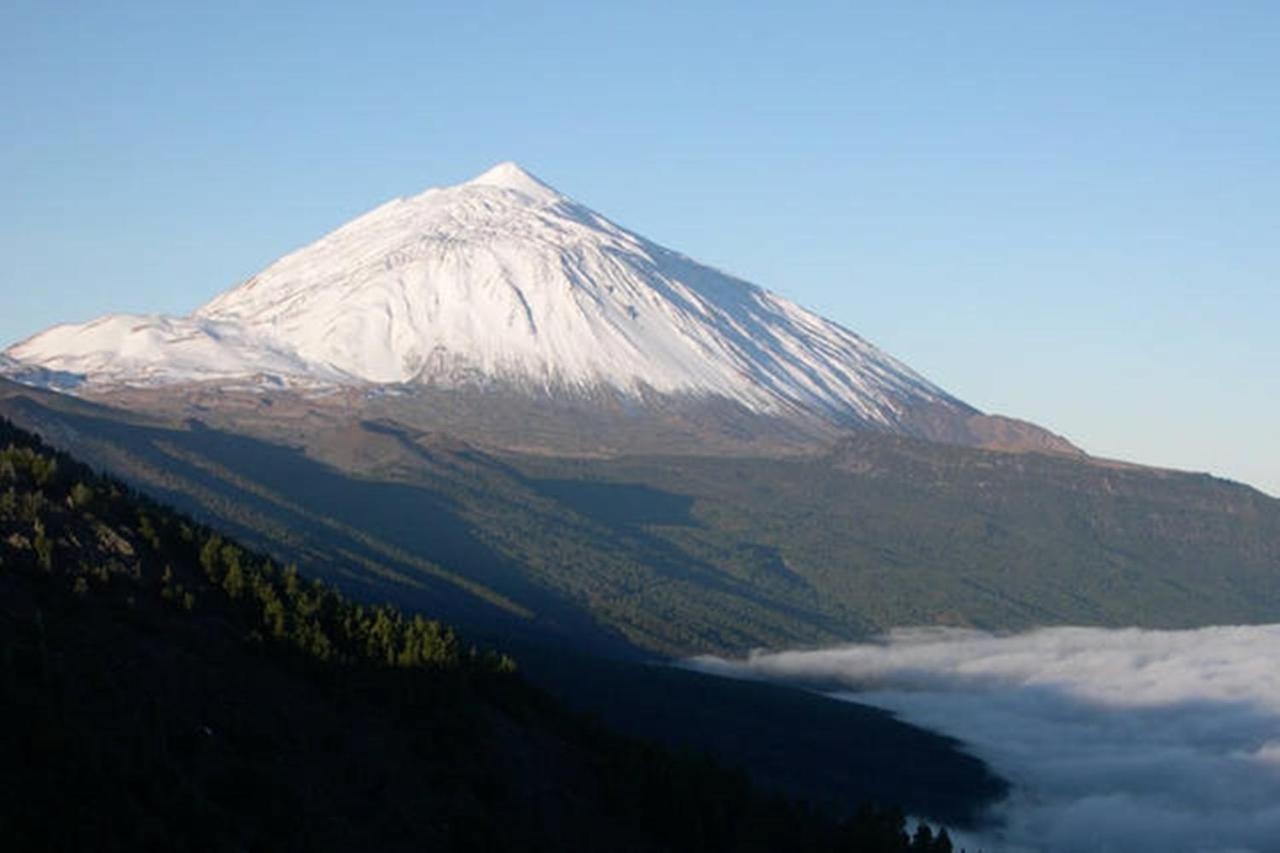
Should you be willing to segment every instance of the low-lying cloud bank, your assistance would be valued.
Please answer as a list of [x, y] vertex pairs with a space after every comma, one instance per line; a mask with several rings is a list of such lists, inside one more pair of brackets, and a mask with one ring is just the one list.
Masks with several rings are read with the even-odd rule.
[[1186, 631], [1163, 631], [1056, 628], [1009, 636], [945, 629], [898, 630], [876, 643], [812, 651], [754, 655], [742, 662], [700, 657], [694, 667], [730, 675], [830, 684], [837, 695], [898, 712], [905, 720], [955, 736], [1014, 785], [1014, 794], [996, 810], [1004, 829], [964, 840], [972, 852], [977, 844], [987, 851], [1280, 851], [1280, 625], [1217, 627]]

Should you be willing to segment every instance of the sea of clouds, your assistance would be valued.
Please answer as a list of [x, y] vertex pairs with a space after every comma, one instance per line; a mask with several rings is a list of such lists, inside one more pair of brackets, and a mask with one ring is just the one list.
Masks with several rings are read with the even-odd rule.
[[1013, 794], [993, 811], [1001, 827], [961, 838], [970, 851], [1016, 851], [1280, 851], [1280, 624], [1169, 631], [1050, 628], [1012, 636], [951, 629], [898, 629], [876, 642], [821, 650], [755, 654], [745, 660], [695, 659], [693, 667], [729, 675], [828, 685], [835, 695], [894, 711], [905, 720], [955, 737], [1013, 785]]

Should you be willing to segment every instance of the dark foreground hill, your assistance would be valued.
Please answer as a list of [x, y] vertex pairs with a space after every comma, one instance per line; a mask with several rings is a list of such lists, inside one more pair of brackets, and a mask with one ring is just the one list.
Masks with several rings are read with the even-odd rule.
[[[617, 736], [574, 716], [522, 680], [509, 657], [468, 647], [450, 627], [387, 607], [362, 606], [110, 481], [0, 420], [0, 790], [0, 834], [10, 849], [418, 850], [946, 850], [947, 841], [904, 836], [900, 812], [860, 808], [842, 819], [763, 795], [738, 773]], [[1000, 787], [980, 771], [969, 782], [986, 795]]]

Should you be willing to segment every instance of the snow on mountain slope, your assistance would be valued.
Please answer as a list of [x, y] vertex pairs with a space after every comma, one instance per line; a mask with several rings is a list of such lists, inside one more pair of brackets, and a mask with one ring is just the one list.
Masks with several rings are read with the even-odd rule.
[[635, 235], [555, 191], [512, 163], [504, 163], [466, 183], [388, 202], [275, 263], [186, 318], [110, 316], [82, 325], [57, 327], [8, 349], [7, 354], [24, 365], [80, 374], [90, 383], [160, 383], [267, 375], [289, 382], [352, 383], [421, 383], [445, 387], [496, 382], [537, 392], [589, 395], [603, 389], [637, 397], [650, 393], [726, 397], [768, 414], [807, 413], [892, 427], [913, 407], [936, 406], [962, 414], [974, 411], [844, 328], [761, 288], [711, 269]]
[[67, 375], [80, 375], [84, 381], [138, 384], [198, 381], [222, 377], [277, 376], [307, 377], [319, 382], [341, 381], [343, 375], [329, 367], [307, 364], [292, 353], [267, 340], [248, 336], [239, 324], [210, 321], [198, 317], [180, 318], [151, 315], [111, 314], [83, 324], [58, 325], [6, 351], [16, 365], [41, 368]]

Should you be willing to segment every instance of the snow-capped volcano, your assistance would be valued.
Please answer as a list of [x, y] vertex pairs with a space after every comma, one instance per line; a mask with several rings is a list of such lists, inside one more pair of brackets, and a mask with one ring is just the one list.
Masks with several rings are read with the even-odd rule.
[[6, 350], [17, 364], [80, 377], [90, 386], [154, 384], [269, 377], [290, 385], [424, 384], [439, 387], [495, 383], [539, 393], [589, 395], [602, 391], [638, 398], [653, 394], [727, 398], [755, 411], [773, 414], [814, 413], [830, 420], [894, 427], [920, 406], [973, 415], [970, 409], [855, 334], [769, 291], [714, 270], [630, 232], [549, 187], [513, 163], [503, 163], [466, 183], [388, 202], [275, 263], [186, 317], [111, 315], [83, 324], [58, 326]]

